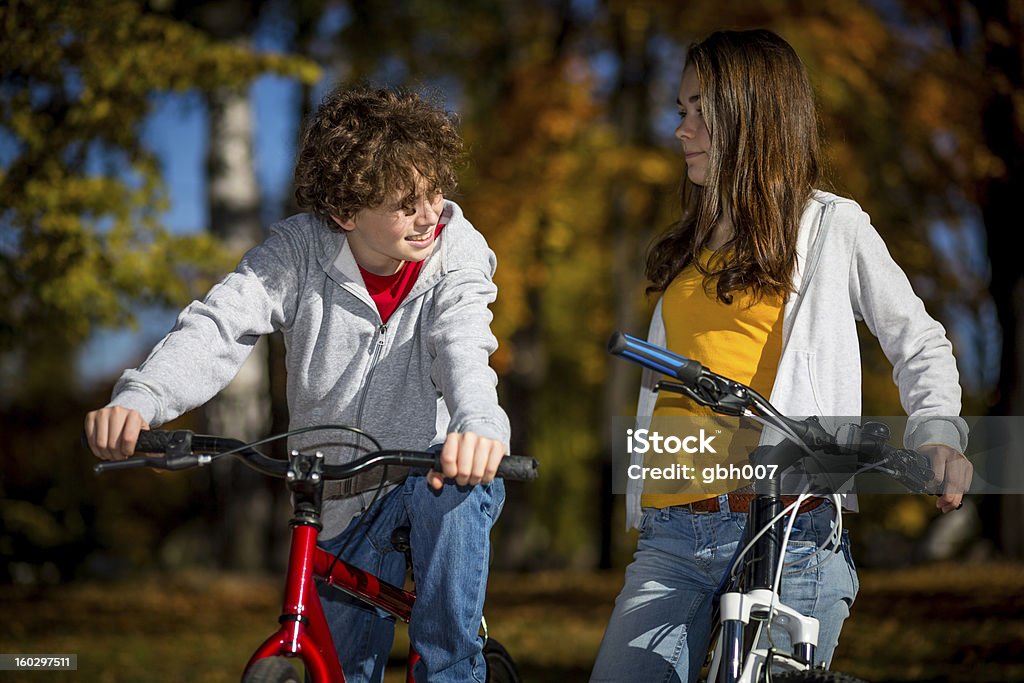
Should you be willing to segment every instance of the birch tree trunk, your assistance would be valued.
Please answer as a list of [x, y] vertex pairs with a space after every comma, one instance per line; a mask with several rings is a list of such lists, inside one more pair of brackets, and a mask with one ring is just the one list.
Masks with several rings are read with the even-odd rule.
[[[263, 231], [260, 222], [260, 200], [252, 150], [252, 111], [248, 93], [225, 89], [209, 97], [210, 133], [208, 164], [210, 230], [239, 256], [262, 240]], [[220, 566], [236, 569], [261, 569], [267, 562], [267, 542], [272, 521], [273, 495], [263, 477], [237, 461], [211, 469], [213, 493], [214, 556]], [[259, 342], [231, 384], [204, 407], [204, 418], [208, 432], [252, 441], [265, 434], [270, 423], [271, 406], [267, 343], [265, 339]]]

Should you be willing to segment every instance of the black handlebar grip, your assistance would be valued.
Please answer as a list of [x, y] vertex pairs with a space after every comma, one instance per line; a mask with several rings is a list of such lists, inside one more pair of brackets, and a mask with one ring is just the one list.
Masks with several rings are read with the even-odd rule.
[[135, 449], [136, 452], [151, 453], [164, 453], [167, 451], [171, 437], [174, 432], [162, 430], [141, 430], [138, 439]]
[[526, 456], [518, 456], [510, 455], [502, 459], [497, 470], [497, 475], [505, 479], [514, 480], [532, 480], [537, 478], [539, 464], [534, 458]]
[[608, 349], [610, 353], [638, 363], [649, 369], [678, 379], [688, 386], [692, 386], [705, 371], [704, 367], [697, 361], [684, 357], [635, 337], [616, 330], [608, 341]]
[[[138, 439], [135, 451], [147, 453], [162, 453], [166, 452], [173, 432], [162, 430], [141, 430]], [[80, 434], [80, 443], [83, 448], [88, 449], [90, 448], [88, 440], [84, 431]]]

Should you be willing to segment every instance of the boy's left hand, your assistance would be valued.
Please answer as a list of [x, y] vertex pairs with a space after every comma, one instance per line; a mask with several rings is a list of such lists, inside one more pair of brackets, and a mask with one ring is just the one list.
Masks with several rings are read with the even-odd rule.
[[449, 433], [442, 449], [440, 460], [441, 472], [431, 471], [427, 473], [427, 483], [436, 490], [441, 490], [445, 478], [450, 478], [460, 485], [472, 485], [491, 482], [494, 478], [501, 460], [505, 455], [505, 446], [499, 441], [480, 436], [471, 432]]

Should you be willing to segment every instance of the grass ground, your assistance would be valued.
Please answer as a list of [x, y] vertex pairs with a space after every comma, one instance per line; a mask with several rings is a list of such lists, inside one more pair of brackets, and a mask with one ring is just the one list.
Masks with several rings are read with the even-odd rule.
[[[166, 579], [149, 578], [132, 582], [75, 584], [41, 588], [2, 586], [0, 592], [5, 618], [0, 627], [0, 653], [77, 653], [77, 672], [0, 672], [0, 681], [84, 681], [101, 683], [177, 681], [216, 683], [236, 681], [249, 654], [276, 624], [280, 587], [278, 579], [192, 574]], [[1024, 567], [1017, 565], [934, 565], [895, 571], [861, 572], [861, 592], [847, 625], [833, 666], [872, 681], [1024, 681]], [[548, 572], [525, 575], [497, 574], [491, 580], [487, 611], [492, 634], [503, 642], [518, 660], [524, 680], [537, 683], [585, 681], [621, 579], [621, 573]], [[388, 681], [403, 680], [398, 667]], [[395, 664], [404, 644], [398, 642]]]

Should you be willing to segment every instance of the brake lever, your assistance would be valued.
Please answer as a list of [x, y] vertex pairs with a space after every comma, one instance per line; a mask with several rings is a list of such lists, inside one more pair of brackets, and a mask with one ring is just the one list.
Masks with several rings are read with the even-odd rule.
[[106, 461], [95, 464], [93, 469], [96, 474], [119, 469], [130, 469], [147, 467], [152, 469], [173, 471], [187, 469], [195, 466], [208, 464], [213, 458], [208, 455], [197, 455], [192, 452], [192, 432], [188, 430], [176, 430], [172, 432], [152, 432], [145, 430], [140, 432], [139, 443], [136, 449], [137, 453], [164, 451], [160, 456], [137, 455], [123, 460]]
[[[170, 435], [167, 442], [164, 461], [162, 469], [166, 469], [171, 471], [184, 469], [205, 463], [202, 457], [192, 452], [192, 442], [193, 432], [189, 430], [175, 430]], [[209, 456], [205, 456], [205, 460], [209, 463]]]
[[712, 408], [716, 413], [736, 417], [742, 417], [753, 402], [753, 398], [743, 385], [710, 375], [705, 375], [698, 379], [697, 386], [701, 391], [689, 386], [672, 381], [660, 380], [655, 385], [656, 391], [666, 390], [683, 395], [701, 405]]
[[886, 455], [887, 464], [899, 474], [898, 479], [908, 488], [917, 493], [940, 495], [937, 489], [938, 484], [934, 480], [934, 472], [928, 457], [913, 450], [893, 448]]
[[913, 450], [897, 448], [887, 445], [892, 433], [887, 424], [879, 422], [866, 422], [862, 425], [856, 426], [857, 438], [863, 444], [871, 444], [880, 460], [894, 471], [894, 477], [912, 492], [938, 495], [931, 462], [926, 456]]

